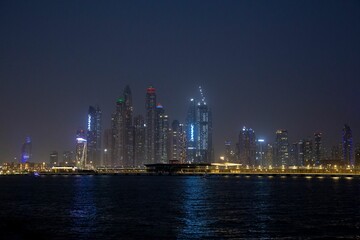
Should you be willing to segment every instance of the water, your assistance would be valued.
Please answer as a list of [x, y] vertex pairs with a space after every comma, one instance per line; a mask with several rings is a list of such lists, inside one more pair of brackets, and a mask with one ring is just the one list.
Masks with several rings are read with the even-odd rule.
[[360, 238], [360, 178], [330, 178], [280, 177], [212, 176], [205, 178], [197, 176], [43, 176], [39, 177], [23, 176], [0, 176], [0, 239], [239, 239], [260, 238], [264, 239], [275, 238], [332, 238], [337, 237]]

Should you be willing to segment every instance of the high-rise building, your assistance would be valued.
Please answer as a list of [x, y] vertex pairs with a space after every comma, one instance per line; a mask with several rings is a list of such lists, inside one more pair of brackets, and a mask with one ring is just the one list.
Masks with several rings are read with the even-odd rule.
[[287, 166], [289, 163], [289, 148], [288, 135], [288, 131], [286, 130], [278, 130], [276, 131], [275, 150], [275, 160], [274, 165], [278, 167], [283, 166], [281, 165]]
[[30, 161], [32, 157], [32, 142], [30, 137], [26, 137], [21, 149], [21, 163], [23, 163], [30, 162]]
[[125, 165], [129, 167], [134, 166], [134, 137], [133, 116], [133, 110], [132, 95], [130, 87], [127, 85], [124, 90], [124, 105], [125, 103], [124, 114], [125, 131], [124, 148], [125, 146], [124, 155]]
[[186, 161], [186, 138], [183, 124], [180, 124], [179, 121], [175, 120], [172, 122], [172, 126], [169, 132], [168, 136], [168, 140], [169, 144], [168, 145], [168, 157], [169, 161], [176, 161], [180, 163], [185, 163]]
[[156, 90], [152, 85], [147, 88], [145, 105], [146, 111], [145, 123], [146, 125], [146, 153], [145, 155], [146, 159], [146, 163], [156, 163], [157, 159], [156, 158], [156, 150], [155, 146], [156, 138], [156, 126], [157, 128], [156, 121]]
[[187, 142], [186, 150], [187, 162], [191, 163], [195, 162], [196, 156], [196, 139], [197, 134], [196, 129], [197, 122], [196, 117], [196, 103], [194, 99], [190, 99], [190, 102], [187, 114], [186, 121], [186, 144]]
[[58, 156], [58, 152], [56, 151], [52, 151], [50, 154], [50, 156], [49, 163], [51, 167], [58, 166], [59, 164]]
[[168, 143], [168, 139], [167, 141], [169, 126], [168, 119], [168, 115], [165, 114], [165, 110], [161, 104], [157, 104], [156, 109], [156, 116], [155, 147], [155, 158], [157, 163], [167, 163], [168, 161], [167, 153], [168, 149], [167, 145]]
[[300, 140], [298, 143], [298, 166], [304, 166], [304, 140]]
[[76, 151], [75, 149], [76, 155], [76, 166], [79, 168], [83, 169], [87, 167], [88, 167], [87, 158], [87, 143], [85, 131], [81, 129], [82, 130], [78, 130], [76, 136]]
[[302, 164], [299, 164], [299, 144], [296, 142], [292, 144], [290, 148], [289, 161], [289, 165], [292, 166], [298, 166]]
[[255, 132], [251, 128], [247, 128], [244, 126], [242, 130], [241, 130], [239, 134], [238, 149], [238, 155], [239, 163], [243, 165], [247, 165], [254, 166], [256, 165], [256, 139]]
[[107, 167], [111, 167], [112, 165], [112, 139], [113, 141], [112, 133], [112, 129], [107, 129], [104, 131], [103, 142], [103, 166]]
[[124, 98], [121, 97], [117, 99], [116, 104], [116, 109], [114, 113], [112, 115], [112, 127], [111, 125], [112, 133], [111, 156], [112, 164], [110, 164], [114, 167], [124, 167], [125, 165], [125, 158], [124, 160], [125, 152], [125, 103]]
[[112, 116], [112, 140], [111, 151], [112, 165], [115, 167], [134, 167], [134, 138], [133, 115], [132, 96], [131, 91], [129, 86], [126, 86], [123, 93], [123, 97], [118, 98], [116, 102], [116, 109]]
[[303, 140], [303, 165], [306, 166], [314, 166], [315, 163], [314, 158], [313, 147], [313, 143], [311, 139], [310, 138], [308, 139]]
[[322, 134], [323, 133], [317, 132], [315, 133], [314, 134], [314, 159], [315, 165], [320, 165], [320, 164], [322, 160]]
[[95, 167], [102, 165], [101, 162], [102, 151], [101, 147], [102, 127], [102, 113], [99, 107], [97, 106], [96, 108], [90, 105], [88, 113], [87, 134], [87, 163]]
[[266, 148], [265, 141], [264, 139], [257, 139], [256, 142], [256, 156], [255, 165], [258, 166], [265, 166], [265, 152]]
[[142, 115], [138, 115], [134, 117], [134, 145], [135, 157], [134, 155], [135, 164], [133, 164], [137, 167], [143, 167], [146, 158], [145, 157], [145, 140], [146, 126], [144, 118]]
[[343, 130], [342, 138], [343, 150], [343, 163], [346, 165], [354, 165], [353, 151], [352, 132], [350, 128], [347, 124], [345, 124]]
[[195, 162], [200, 163], [209, 163], [213, 161], [213, 155], [214, 157], [212, 142], [212, 115], [211, 110], [207, 104], [201, 87], [199, 87], [201, 98], [201, 100], [196, 103], [195, 99], [190, 99], [190, 103], [187, 114], [186, 121], [186, 126], [187, 158], [187, 162], [191, 163]]
[[201, 87], [199, 87], [201, 97], [201, 101], [198, 102], [196, 108], [196, 123], [195, 128], [196, 150], [196, 162], [201, 163], [201, 162], [206, 163], [211, 163], [213, 160], [212, 132], [212, 114], [210, 109], [205, 100], [205, 98]]
[[267, 144], [265, 152], [265, 162], [264, 166], [267, 167], [272, 166], [275, 164], [273, 163], [274, 157], [274, 150], [272, 145], [271, 144]]

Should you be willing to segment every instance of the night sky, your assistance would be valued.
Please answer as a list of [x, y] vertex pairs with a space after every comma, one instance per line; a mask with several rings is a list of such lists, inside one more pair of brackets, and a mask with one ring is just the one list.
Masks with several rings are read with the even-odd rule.
[[223, 151], [223, 144], [226, 139], [235, 140], [243, 125], [253, 128], [257, 136], [265, 138], [269, 142], [274, 141], [276, 129], [288, 129], [290, 142], [313, 135], [314, 131], [322, 131], [325, 144], [330, 145], [340, 143], [343, 124], [348, 123], [352, 129], [355, 143], [360, 141], [360, 1], [147, 1], [24, 1], [2, 0], [0, 4], [0, 123], [0, 162], [10, 161], [20, 156], [21, 146], [26, 136], [32, 136], [34, 161], [48, 161], [51, 150], [75, 150], [75, 134], [77, 129], [86, 127], [88, 105], [98, 105], [102, 108], [104, 128], [110, 127], [110, 115], [115, 109], [116, 98], [121, 95], [126, 84], [130, 84], [133, 94], [135, 114], [145, 114], [145, 90], [151, 83], [157, 90], [157, 98], [169, 115], [171, 121], [175, 119], [184, 122], [190, 97], [199, 97], [198, 85], [203, 87], [207, 101], [212, 108], [215, 150], [216, 157]]

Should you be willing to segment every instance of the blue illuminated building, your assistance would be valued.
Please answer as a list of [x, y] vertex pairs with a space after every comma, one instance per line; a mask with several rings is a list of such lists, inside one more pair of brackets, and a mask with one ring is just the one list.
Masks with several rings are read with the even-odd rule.
[[209, 163], [213, 161], [212, 133], [212, 118], [211, 111], [205, 100], [201, 87], [199, 87], [200, 92], [201, 96], [201, 100], [196, 103], [195, 99], [190, 99], [190, 104], [187, 115], [186, 123], [187, 155], [187, 162], [194, 163]]
[[32, 155], [32, 145], [31, 138], [26, 136], [25, 141], [22, 146], [21, 155], [21, 163], [30, 162]]

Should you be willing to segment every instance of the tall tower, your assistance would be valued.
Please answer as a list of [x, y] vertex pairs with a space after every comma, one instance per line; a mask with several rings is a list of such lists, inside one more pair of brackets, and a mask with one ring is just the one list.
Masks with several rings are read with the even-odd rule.
[[120, 97], [120, 98], [117, 99], [116, 104], [116, 109], [114, 113], [112, 115], [112, 143], [111, 152], [112, 166], [115, 167], [124, 167], [125, 163], [124, 158], [125, 152], [124, 154], [125, 146], [125, 112], [125, 103], [124, 99]]
[[283, 165], [287, 166], [289, 161], [289, 148], [288, 135], [288, 131], [286, 130], [278, 130], [276, 131], [275, 152], [275, 160], [276, 160], [274, 164], [278, 167]]
[[156, 126], [156, 90], [153, 86], [149, 86], [147, 89], [145, 102], [146, 114], [146, 120], [145, 118], [146, 126], [146, 156], [145, 154], [146, 159], [146, 163], [154, 163], [158, 160], [155, 157], [156, 150], [155, 148]]
[[314, 133], [314, 157], [315, 165], [320, 165], [322, 158], [322, 133], [318, 132]]
[[353, 150], [352, 132], [350, 128], [347, 124], [345, 124], [343, 130], [342, 138], [343, 158], [343, 163], [346, 165], [354, 165]]
[[186, 139], [187, 145], [186, 150], [187, 162], [191, 162], [189, 163], [195, 162], [196, 156], [196, 138], [197, 134], [196, 129], [196, 104], [194, 99], [190, 99], [190, 102], [187, 114], [186, 121]]
[[256, 166], [260, 165], [261, 166], [265, 166], [265, 140], [263, 139], [257, 139], [256, 142], [256, 159], [255, 164]]
[[21, 149], [21, 163], [30, 162], [30, 161], [32, 157], [32, 142], [30, 137], [26, 137]]
[[186, 142], [183, 124], [180, 124], [179, 121], [175, 120], [172, 123], [171, 131], [170, 129], [168, 136], [168, 140], [169, 143], [168, 148], [168, 159], [171, 160], [176, 160], [180, 162], [180, 163], [184, 163], [186, 160]]
[[168, 142], [167, 139], [169, 127], [168, 118], [162, 105], [161, 104], [157, 104], [156, 109], [156, 121], [155, 142], [155, 156], [156, 162], [164, 163], [168, 163], [167, 150], [168, 150], [167, 146]]
[[107, 129], [104, 131], [103, 142], [104, 143], [103, 146], [104, 150], [103, 155], [103, 166], [107, 167], [111, 167], [112, 165], [112, 160], [111, 162], [112, 156], [112, 139], [113, 141], [112, 133], [112, 129]]
[[78, 130], [76, 136], [76, 151], [75, 149], [76, 155], [76, 166], [79, 168], [83, 169], [87, 167], [88, 167], [87, 158], [87, 143], [85, 131], [81, 129], [82, 130]]
[[238, 150], [238, 155], [240, 164], [253, 166], [257, 163], [255, 163], [256, 155], [256, 141], [255, 132], [251, 128], [247, 128], [244, 126], [239, 135]]
[[97, 106], [96, 108], [90, 105], [88, 113], [87, 136], [87, 151], [88, 149], [87, 158], [87, 162], [92, 165], [96, 167], [100, 166], [101, 164], [101, 157], [102, 153], [101, 150], [102, 124], [101, 120], [102, 114], [101, 109]]
[[125, 149], [124, 154], [125, 166], [134, 166], [134, 137], [133, 116], [133, 112], [132, 95], [130, 87], [127, 85], [124, 90], [124, 102], [125, 106], [124, 111], [125, 134], [124, 145]]
[[212, 131], [212, 116], [211, 111], [207, 104], [201, 87], [199, 87], [201, 98], [196, 104], [194, 99], [190, 99], [190, 104], [187, 115], [186, 122], [187, 146], [187, 162], [198, 162], [209, 163], [213, 161]]
[[142, 115], [137, 115], [134, 119], [134, 143], [135, 141], [134, 150], [135, 151], [134, 158], [135, 162], [134, 166], [139, 167], [143, 167], [143, 166], [145, 162], [145, 134], [146, 130], [144, 118]]

